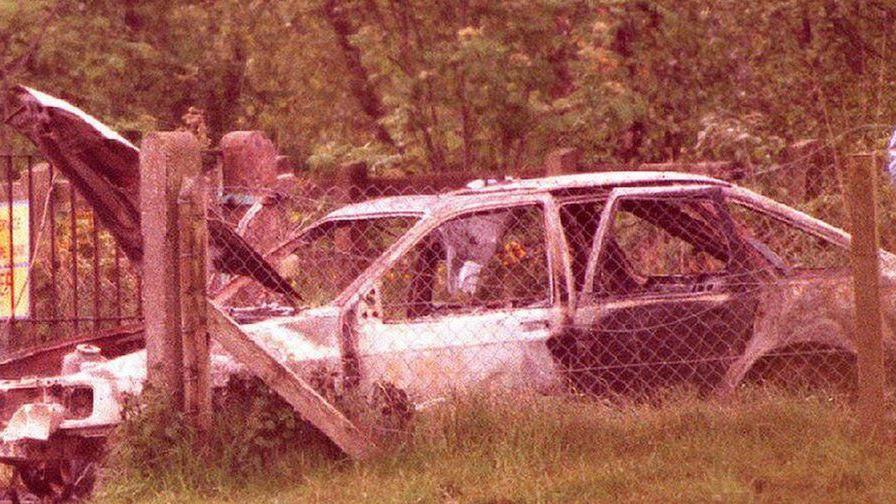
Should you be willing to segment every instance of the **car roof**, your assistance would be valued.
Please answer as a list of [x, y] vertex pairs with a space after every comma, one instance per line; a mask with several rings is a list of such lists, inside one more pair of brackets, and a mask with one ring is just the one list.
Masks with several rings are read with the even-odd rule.
[[479, 180], [471, 182], [466, 188], [455, 191], [451, 194], [477, 194], [534, 191], [555, 191], [568, 189], [597, 188], [611, 188], [619, 186], [627, 186], [667, 184], [696, 184], [729, 185], [729, 183], [707, 176], [671, 171], [605, 171], [603, 172], [582, 173], [527, 179], [510, 179], [497, 181], [491, 180]]
[[422, 215], [430, 213], [435, 209], [449, 204], [464, 205], [481, 200], [475, 196], [481, 196], [493, 200], [496, 196], [532, 193], [540, 193], [592, 188], [607, 190], [618, 187], [656, 186], [690, 184], [728, 186], [732, 184], [711, 177], [679, 172], [633, 171], [610, 171], [606, 172], [585, 173], [526, 179], [482, 180], [474, 180], [463, 188], [438, 194], [410, 195], [382, 197], [346, 205], [328, 214], [327, 218], [335, 219], [365, 216], [390, 215]]
[[350, 217], [382, 215], [421, 215], [427, 213], [439, 204], [439, 201], [447, 197], [443, 194], [431, 194], [427, 195], [412, 195], [381, 197], [347, 205], [339, 208], [328, 214], [327, 218], [337, 219]]

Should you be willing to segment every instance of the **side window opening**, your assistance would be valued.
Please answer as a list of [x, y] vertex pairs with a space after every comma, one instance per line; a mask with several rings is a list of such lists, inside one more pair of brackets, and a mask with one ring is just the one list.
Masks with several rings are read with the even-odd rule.
[[728, 204], [737, 232], [743, 240], [753, 246], [756, 251], [780, 270], [791, 271], [839, 270], [849, 267], [848, 250], [826, 239], [817, 236], [787, 222], [777, 219], [771, 215], [735, 202]]
[[595, 279], [595, 291], [601, 295], [611, 296], [650, 292], [660, 293], [664, 292], [693, 291], [704, 278], [725, 272], [731, 265], [732, 252], [713, 203], [705, 199], [663, 199], [633, 198], [621, 200], [614, 214], [598, 263], [599, 267]]
[[439, 226], [406, 254], [384, 275], [380, 285], [384, 321], [398, 321], [433, 315], [464, 312], [480, 309], [494, 309], [536, 306], [547, 306], [550, 302], [550, 273], [548, 267], [543, 212], [539, 204], [481, 212], [453, 219]]
[[417, 219], [397, 217], [357, 219], [326, 222], [310, 230], [297, 244], [294, 250], [279, 263], [278, 270], [293, 286], [311, 306], [321, 306], [336, 297], [339, 293], [415, 223]]
[[[323, 221], [305, 230], [292, 244], [292, 249], [273, 265], [276, 269], [301, 297], [302, 309], [323, 306], [331, 302], [356, 278], [418, 221], [416, 217], [375, 216]], [[249, 320], [250, 314], [259, 313], [269, 313], [273, 309], [293, 307], [283, 294], [276, 293], [253, 281], [245, 284], [229, 298], [227, 303], [233, 313], [239, 313], [243, 320]]]

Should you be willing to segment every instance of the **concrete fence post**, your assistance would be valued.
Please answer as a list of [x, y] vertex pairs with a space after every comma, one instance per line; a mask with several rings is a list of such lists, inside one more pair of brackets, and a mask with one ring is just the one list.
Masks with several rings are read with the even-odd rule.
[[846, 197], [846, 205], [850, 212], [851, 222], [851, 261], [855, 306], [855, 343], [857, 351], [858, 383], [859, 388], [858, 409], [860, 420], [870, 432], [880, 432], [884, 415], [884, 367], [882, 341], [882, 324], [879, 255], [879, 239], [877, 229], [877, 209], [876, 180], [879, 167], [876, 155], [863, 154], [850, 156], [847, 160], [848, 175]]
[[170, 400], [171, 406], [180, 409], [184, 408], [184, 360], [181, 321], [182, 308], [180, 298], [179, 216], [178, 199], [184, 178], [197, 176], [200, 172], [201, 160], [199, 143], [192, 134], [185, 132], [155, 132], [145, 136], [140, 153], [140, 200], [142, 231], [144, 246], [142, 293], [147, 357], [147, 381], [149, 386]]

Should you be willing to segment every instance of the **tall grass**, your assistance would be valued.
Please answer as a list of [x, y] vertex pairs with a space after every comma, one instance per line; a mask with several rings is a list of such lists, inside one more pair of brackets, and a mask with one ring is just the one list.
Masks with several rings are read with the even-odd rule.
[[777, 392], [752, 391], [730, 404], [701, 399], [692, 394], [672, 394], [652, 404], [608, 405], [595, 402], [543, 397], [535, 401], [490, 400], [482, 398], [455, 401], [419, 415], [407, 437], [394, 441], [379, 458], [356, 463], [320, 453], [320, 444], [272, 451], [262, 465], [228, 466], [213, 449], [211, 458], [184, 448], [172, 464], [147, 471], [112, 466], [98, 495], [99, 502], [460, 502], [483, 503], [549, 502], [704, 502], [891, 501], [896, 499], [896, 457], [891, 456], [890, 439], [868, 437], [860, 431], [848, 406], [822, 397], [800, 397]]

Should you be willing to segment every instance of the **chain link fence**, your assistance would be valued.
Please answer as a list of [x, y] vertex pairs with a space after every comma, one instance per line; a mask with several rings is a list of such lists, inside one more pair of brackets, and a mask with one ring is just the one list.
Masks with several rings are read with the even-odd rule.
[[[253, 336], [268, 343], [324, 396], [354, 415], [375, 415], [377, 425], [392, 428], [418, 411], [461, 394], [499, 394], [522, 401], [534, 394], [573, 394], [613, 400], [642, 400], [681, 387], [707, 394], [729, 394], [741, 387], [773, 386], [833, 395], [853, 394], [856, 384], [853, 308], [847, 235], [838, 229], [744, 189], [691, 179], [672, 181], [649, 175], [609, 183], [615, 176], [591, 175], [571, 184], [493, 181], [447, 191], [442, 188], [325, 187], [305, 181], [280, 191], [229, 191], [211, 215], [229, 224], [261, 254], [280, 278], [267, 287], [250, 278], [259, 261], [247, 257], [241, 267], [250, 277], [214, 273], [211, 292]], [[896, 262], [885, 253], [882, 265], [886, 288]]]
[[[855, 330], [847, 238], [842, 231], [748, 191], [695, 178], [668, 179], [655, 174], [625, 178], [610, 174], [583, 174], [557, 182], [490, 180], [465, 186], [398, 181], [330, 182], [288, 177], [269, 188], [229, 187], [209, 195], [209, 224], [213, 242], [208, 291], [231, 315], [326, 397], [354, 416], [374, 414], [375, 424], [403, 422], [412, 412], [466, 393], [498, 393], [521, 400], [533, 394], [573, 394], [613, 400], [644, 400], [673, 388], [695, 389], [702, 394], [728, 394], [744, 386], [767, 385], [830, 394], [854, 393], [856, 386]], [[28, 189], [31, 230], [29, 264], [30, 316], [8, 321], [16, 344], [54, 342], [140, 320], [140, 278], [85, 204], [51, 169], [47, 190]], [[835, 178], [809, 196], [775, 189], [774, 180], [764, 174], [746, 179], [743, 185], [776, 194], [787, 204], [841, 226], [847, 221]], [[214, 241], [216, 226], [235, 230], [243, 242]], [[884, 289], [890, 291], [895, 259], [883, 255]], [[21, 186], [31, 177], [31, 165], [17, 175]], [[886, 314], [895, 312], [887, 295]], [[884, 247], [893, 240], [884, 232]], [[890, 192], [884, 187], [885, 210]]]

